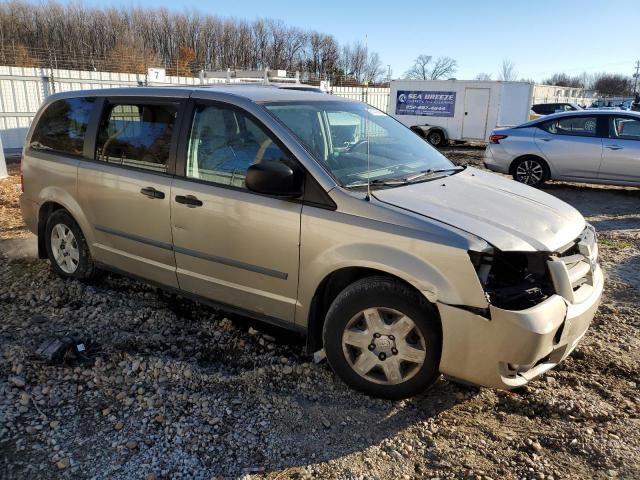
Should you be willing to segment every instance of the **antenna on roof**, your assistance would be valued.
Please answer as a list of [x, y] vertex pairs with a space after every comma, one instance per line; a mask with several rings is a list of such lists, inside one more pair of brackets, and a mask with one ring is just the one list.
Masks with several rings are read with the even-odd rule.
[[370, 155], [369, 132], [369, 106], [365, 103], [365, 112], [366, 110], [365, 119], [365, 134], [367, 149], [367, 191], [366, 200], [369, 201], [371, 200], [370, 179]]
[[[369, 105], [365, 102], [365, 136], [367, 148], [367, 190], [366, 201], [371, 201], [370, 176], [370, 154], [369, 131]], [[365, 52], [368, 57], [368, 36], [369, 35], [365, 34]], [[368, 90], [368, 83], [367, 88]]]

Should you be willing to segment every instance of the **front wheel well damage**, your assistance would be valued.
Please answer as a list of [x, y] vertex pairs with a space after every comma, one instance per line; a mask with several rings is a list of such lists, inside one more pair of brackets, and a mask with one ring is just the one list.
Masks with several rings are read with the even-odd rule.
[[47, 258], [45, 238], [45, 230], [48, 218], [55, 210], [66, 209], [60, 203], [50, 201], [43, 203], [40, 208], [38, 214], [37, 236], [38, 238], [38, 258], [43, 259]]
[[415, 290], [414, 286], [399, 277], [380, 270], [363, 267], [346, 267], [333, 272], [325, 277], [316, 290], [311, 303], [307, 326], [307, 352], [311, 354], [323, 347], [322, 333], [326, 314], [333, 301], [343, 290], [353, 283], [364, 278], [371, 277], [386, 277], [404, 284]]

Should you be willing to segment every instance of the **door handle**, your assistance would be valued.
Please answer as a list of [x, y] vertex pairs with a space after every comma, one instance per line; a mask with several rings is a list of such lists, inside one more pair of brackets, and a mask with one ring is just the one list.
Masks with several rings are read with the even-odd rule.
[[619, 150], [623, 149], [623, 147], [616, 145], [609, 145], [605, 147], [611, 150]]
[[178, 203], [183, 204], [190, 208], [201, 207], [204, 203], [193, 195], [187, 195], [185, 196], [179, 195], [175, 197], [175, 201]]
[[140, 193], [152, 199], [156, 198], [159, 199], [163, 199], [165, 198], [165, 194], [163, 192], [159, 191], [152, 187], [145, 187], [140, 190]]
[[552, 141], [554, 139], [550, 138], [541, 138], [543, 141], [548, 142]]

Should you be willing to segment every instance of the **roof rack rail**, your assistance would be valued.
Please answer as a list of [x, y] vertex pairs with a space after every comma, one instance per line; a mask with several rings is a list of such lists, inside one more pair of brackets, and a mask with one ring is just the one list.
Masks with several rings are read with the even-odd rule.
[[300, 84], [300, 72], [296, 71], [294, 76], [290, 76], [286, 70], [272, 70], [268, 69], [262, 70], [240, 70], [229, 68], [225, 70], [213, 71], [200, 70], [199, 77], [202, 82], [206, 79], [217, 79], [222, 80], [226, 83], [261, 83], [265, 84], [274, 83], [279, 83]]

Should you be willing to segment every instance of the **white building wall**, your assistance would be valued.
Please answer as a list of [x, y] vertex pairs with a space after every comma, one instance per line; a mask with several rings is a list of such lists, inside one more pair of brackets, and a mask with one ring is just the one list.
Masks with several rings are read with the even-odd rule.
[[388, 108], [390, 89], [387, 87], [355, 87], [343, 86], [345, 87], [331, 86], [331, 94], [358, 101], [363, 101], [380, 110], [386, 112]]
[[544, 85], [536, 84], [534, 87], [533, 104], [546, 103], [573, 103], [590, 105], [593, 100], [592, 96], [588, 95], [584, 89], [550, 85]]

